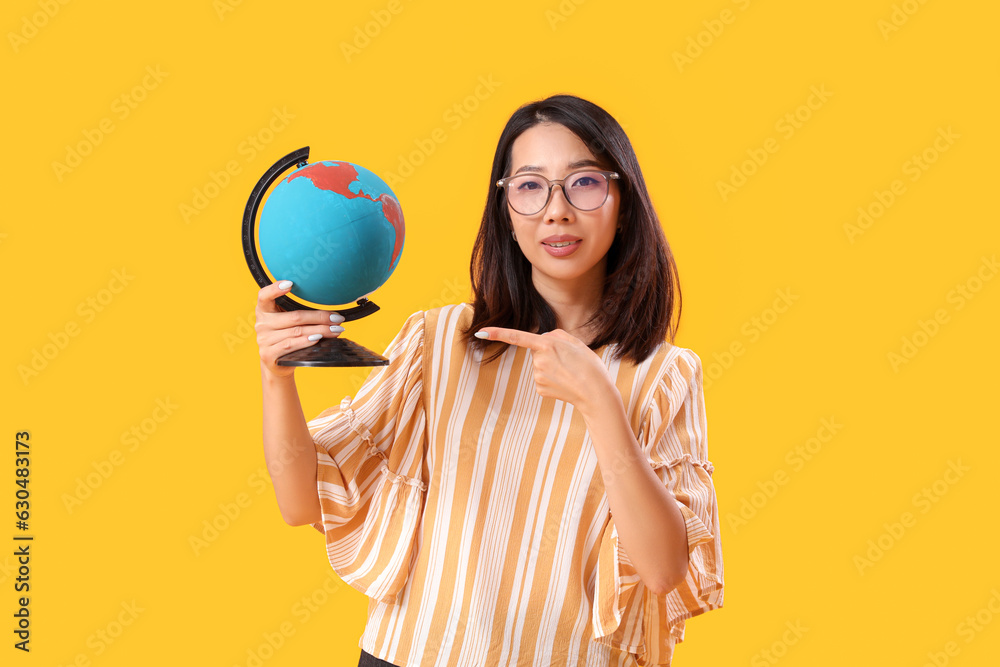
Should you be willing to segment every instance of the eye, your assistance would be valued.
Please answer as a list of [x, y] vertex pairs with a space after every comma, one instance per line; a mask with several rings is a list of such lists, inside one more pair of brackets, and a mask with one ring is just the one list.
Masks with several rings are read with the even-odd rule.
[[590, 175], [582, 175], [576, 178], [572, 184], [572, 187], [592, 187], [599, 184], [599, 181], [594, 176]]
[[515, 189], [519, 191], [532, 191], [541, 188], [542, 186], [540, 182], [536, 180], [532, 179], [525, 179], [515, 183]]

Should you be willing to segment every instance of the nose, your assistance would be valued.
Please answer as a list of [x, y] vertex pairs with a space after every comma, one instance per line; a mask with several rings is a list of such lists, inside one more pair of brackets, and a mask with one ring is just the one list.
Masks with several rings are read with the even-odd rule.
[[566, 197], [562, 182], [551, 184], [550, 197], [545, 209], [545, 218], [546, 222], [570, 220], [573, 213], [573, 208]]

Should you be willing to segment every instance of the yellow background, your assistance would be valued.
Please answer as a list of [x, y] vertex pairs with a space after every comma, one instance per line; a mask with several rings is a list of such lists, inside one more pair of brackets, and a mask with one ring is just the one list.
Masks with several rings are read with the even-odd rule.
[[[521, 103], [563, 91], [589, 98], [616, 116], [632, 139], [680, 269], [685, 307], [678, 342], [704, 360], [711, 457], [720, 506], [727, 583], [724, 609], [691, 620], [676, 665], [992, 665], [1000, 651], [1000, 572], [996, 569], [998, 313], [1000, 281], [988, 262], [998, 254], [997, 5], [983, 2], [724, 0], [680, 3], [573, 1], [477, 3], [368, 1], [341, 3], [192, 2], [164, 4], [12, 0], [4, 8], [5, 145], [0, 255], [5, 281], [2, 418], [6, 454], [0, 477], [2, 664], [177, 665], [291, 665], [355, 665], [366, 600], [332, 573], [317, 531], [283, 524], [263, 468], [256, 345], [249, 333], [256, 288], [242, 257], [238, 231], [247, 195], [264, 170], [285, 153], [309, 144], [312, 159], [351, 159], [384, 176], [416, 165], [394, 188], [404, 207], [408, 237], [397, 271], [375, 297], [383, 311], [349, 327], [349, 337], [381, 351], [410, 312], [467, 298], [469, 254], [486, 195], [492, 154], [504, 122]], [[31, 654], [14, 650], [14, 433], [31, 432]], [[350, 370], [306, 369], [297, 375], [308, 417], [355, 391], [362, 377]], [[891, 203], [857, 235], [858, 206], [878, 212], [878, 196]], [[746, 178], [733, 192], [719, 193], [736, 169]], [[88, 153], [66, 172], [69, 150]], [[420, 150], [438, 127], [446, 140]]]

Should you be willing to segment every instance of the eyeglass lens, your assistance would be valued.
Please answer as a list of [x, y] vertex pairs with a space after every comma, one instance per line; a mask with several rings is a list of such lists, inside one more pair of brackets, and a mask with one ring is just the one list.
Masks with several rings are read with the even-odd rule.
[[[563, 184], [563, 191], [570, 204], [581, 210], [593, 210], [599, 207], [605, 202], [608, 192], [608, 181], [603, 173], [583, 171], [572, 174], [566, 178]], [[525, 174], [513, 178], [509, 181], [507, 191], [510, 203], [514, 210], [523, 215], [532, 215], [542, 210], [548, 202], [551, 190], [547, 181], [539, 175]]]

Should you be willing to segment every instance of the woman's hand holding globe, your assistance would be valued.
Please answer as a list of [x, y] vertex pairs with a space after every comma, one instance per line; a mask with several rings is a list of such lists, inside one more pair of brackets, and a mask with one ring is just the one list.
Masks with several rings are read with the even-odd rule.
[[341, 325], [344, 321], [344, 317], [334, 311], [308, 310], [283, 311], [274, 303], [277, 298], [288, 293], [292, 286], [292, 281], [279, 281], [259, 290], [255, 314], [256, 319], [255, 328], [263, 372], [273, 377], [292, 377], [295, 366], [277, 366], [278, 358], [288, 353], [311, 346], [324, 337], [336, 338], [345, 330]]

